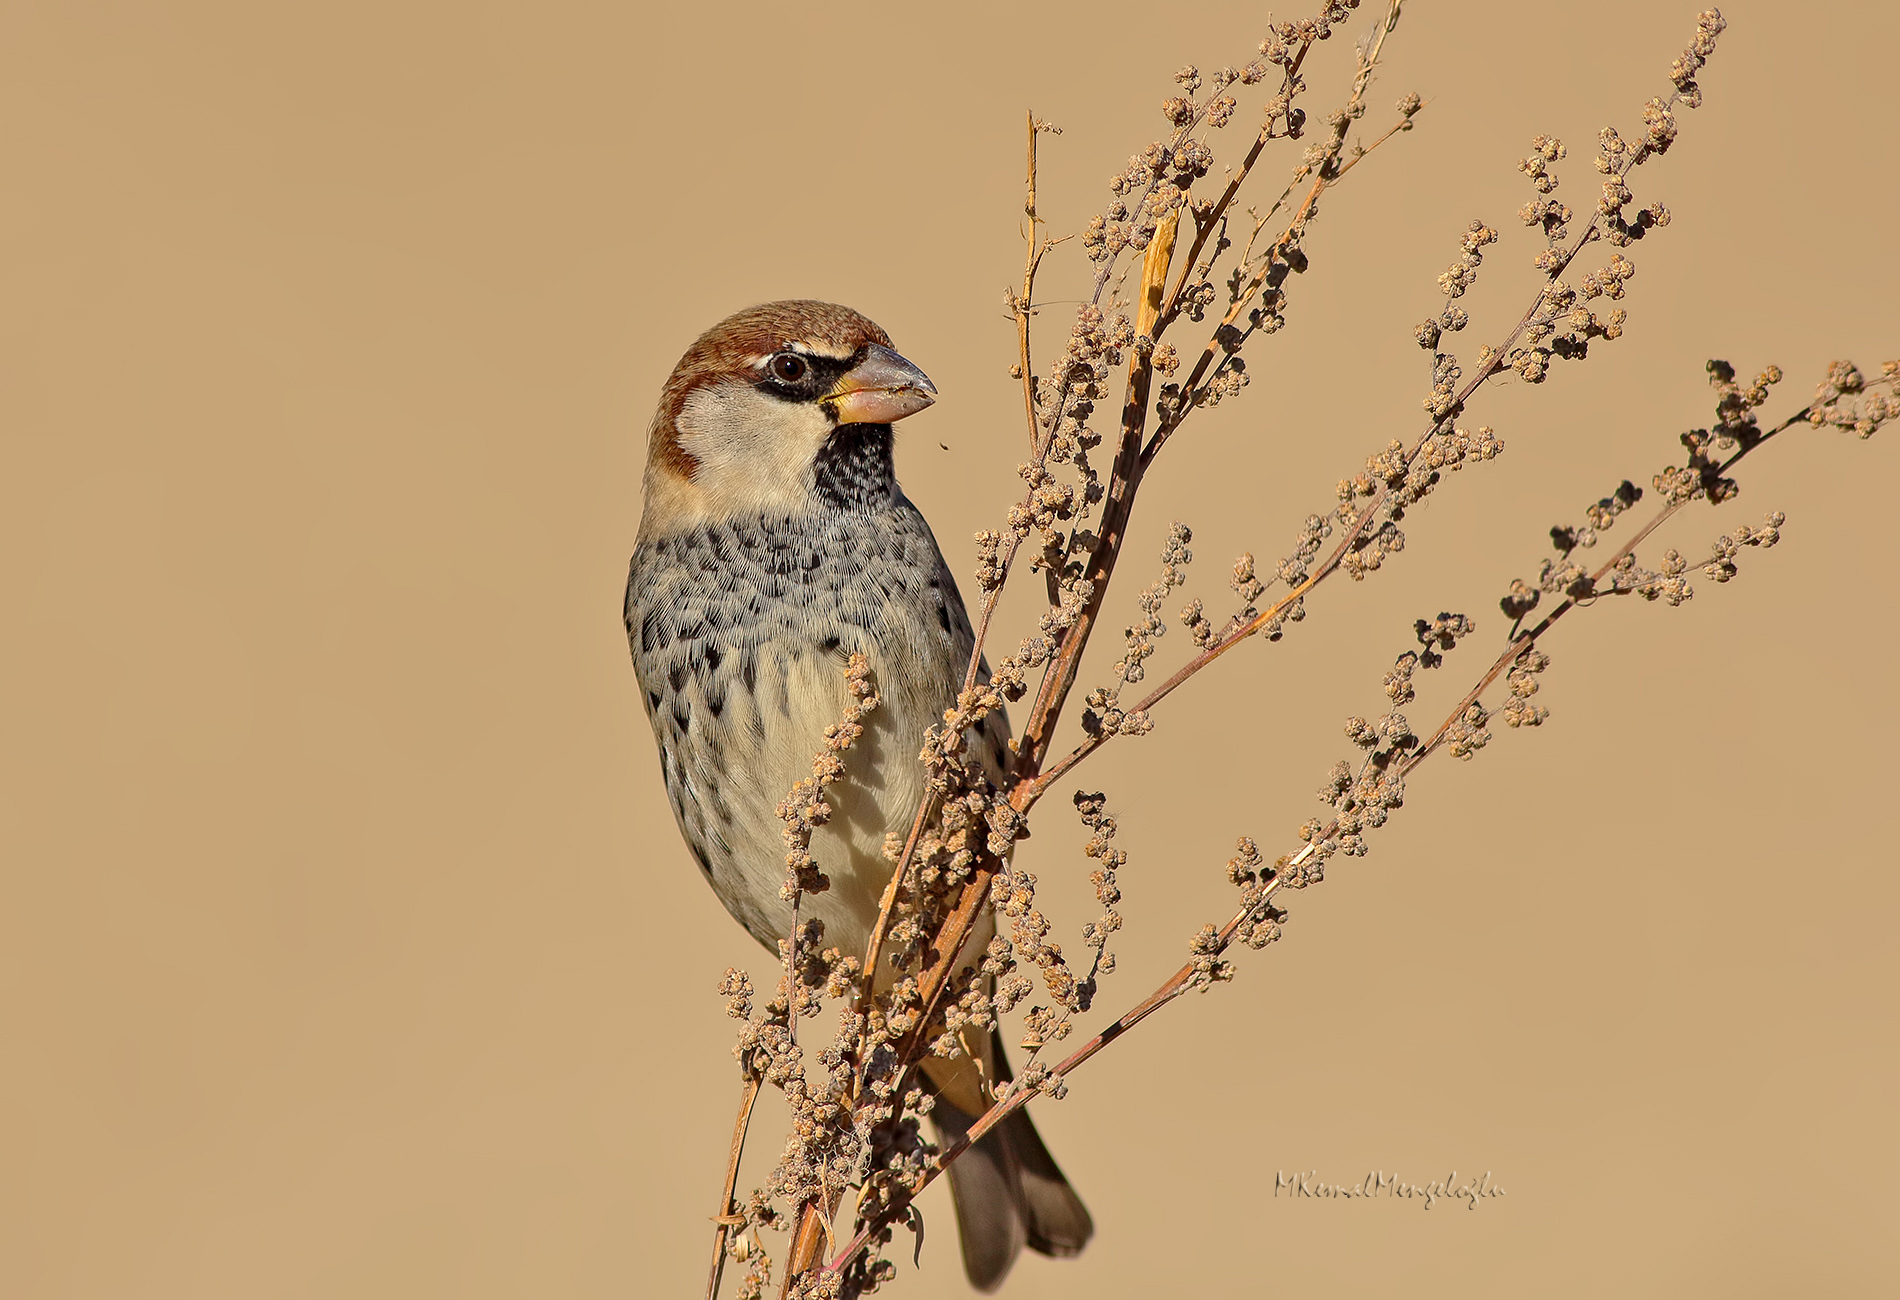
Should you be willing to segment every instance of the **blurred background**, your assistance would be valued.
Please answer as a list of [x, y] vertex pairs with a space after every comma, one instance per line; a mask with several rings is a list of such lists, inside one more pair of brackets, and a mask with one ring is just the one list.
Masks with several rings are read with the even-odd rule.
[[[900, 472], [968, 587], [974, 530], [1001, 521], [1024, 440], [1004, 287], [1019, 281], [1024, 108], [1066, 128], [1042, 143], [1041, 210], [1055, 232], [1080, 228], [1127, 156], [1155, 136], [1176, 67], [1245, 62], [1272, 15], [1243, 4], [690, 5], [93, 3], [0, 5], [0, 542], [6, 589], [0, 696], [0, 1290], [13, 1297], [648, 1296], [697, 1293], [738, 1086], [714, 983], [727, 965], [765, 962], [701, 882], [671, 823], [619, 622], [651, 403], [685, 344], [733, 308], [787, 294], [846, 301], [880, 321], [944, 394], [900, 439]], [[1541, 731], [1499, 735], [1473, 765], [1428, 764], [1373, 851], [1292, 900], [1287, 938], [1093, 1062], [1037, 1121], [1097, 1217], [1098, 1239], [1077, 1262], [1023, 1261], [1005, 1294], [1865, 1295], [1897, 1274], [1892, 804], [1896, 534], [1878, 495], [1900, 469], [1893, 428], [1871, 442], [1801, 432], [1746, 462], [1738, 504], [1694, 512], [1656, 542], [1698, 556], [1721, 530], [1785, 509], [1785, 542], [1679, 610], [1610, 602], [1567, 621], [1552, 644]], [[1328, 584], [1284, 643], [1244, 647], [1078, 775], [1121, 819], [1127, 919], [1104, 1010], [1131, 1004], [1182, 961], [1192, 931], [1232, 910], [1222, 865], [1243, 832], [1282, 852], [1417, 616], [1468, 610], [1495, 646], [1498, 598], [1597, 497], [1679, 460], [1676, 433], [1710, 421], [1705, 359], [1788, 371], [1772, 414], [1800, 406], [1830, 358], [1900, 355], [1893, 11], [1861, 0], [1826, 8], [1739, 2], [1675, 151], [1634, 178], [1676, 221], [1636, 249], [1627, 335], [1541, 385], [1497, 384], [1472, 409], [1508, 446], [1413, 513], [1405, 554], [1366, 585]], [[1558, 197], [1588, 208], [1597, 128], [1633, 130], [1695, 24], [1691, 5], [1415, 5], [1390, 42], [1367, 127], [1415, 88], [1429, 107], [1325, 200], [1280, 334], [1253, 347], [1249, 390], [1186, 428], [1145, 490], [1119, 607], [1130, 609], [1169, 519], [1191, 523], [1200, 560], [1185, 594], [1224, 610], [1232, 556], [1276, 557], [1368, 453], [1417, 430], [1428, 370], [1411, 337], [1470, 218], [1505, 231], [1471, 297], [1467, 351], [1516, 320], [1533, 287], [1518, 160], [1539, 131], [1572, 143]], [[1352, 1183], [1372, 1169], [1414, 1182], [1485, 1173], [1508, 1194], [1480, 1205], [1276, 1199], [1275, 1173]], [[1082, 832], [1055, 794], [1023, 856], [1087, 920]], [[899, 1295], [967, 1295], [937, 1192], [921, 1275], [900, 1243]], [[1308, 64], [1314, 121], [1339, 99], [1371, 5]], [[1073, 245], [1051, 259], [1042, 351], [1059, 345], [1081, 280]], [[1471, 648], [1409, 713], [1434, 720], [1491, 651]], [[752, 1143], [759, 1175], [777, 1147], [769, 1104]], [[1268, 200], [1293, 160], [1282, 150], [1259, 173]], [[1246, 100], [1222, 158], [1238, 154], [1258, 102]], [[1006, 608], [1004, 647], [1037, 611]]]

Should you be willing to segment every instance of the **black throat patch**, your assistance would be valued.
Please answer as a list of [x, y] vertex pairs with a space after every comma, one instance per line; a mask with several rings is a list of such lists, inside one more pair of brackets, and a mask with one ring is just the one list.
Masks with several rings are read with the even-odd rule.
[[813, 464], [815, 494], [826, 507], [834, 509], [863, 509], [888, 503], [895, 490], [892, 428], [887, 424], [847, 424], [836, 429], [815, 456]]

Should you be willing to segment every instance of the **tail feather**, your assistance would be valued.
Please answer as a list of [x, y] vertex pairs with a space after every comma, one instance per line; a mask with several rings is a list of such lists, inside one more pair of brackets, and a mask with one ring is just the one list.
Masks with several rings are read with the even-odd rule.
[[1088, 1211], [1050, 1156], [1027, 1113], [1018, 1110], [998, 1127], [1005, 1129], [1018, 1169], [1022, 1199], [1020, 1204], [1027, 1212], [1027, 1245], [1038, 1252], [1058, 1259], [1078, 1255], [1093, 1234], [1093, 1223]]
[[[1024, 1245], [1046, 1255], [1065, 1258], [1079, 1253], [1094, 1231], [1089, 1213], [1050, 1155], [1025, 1110], [1012, 1113], [948, 1167], [950, 1187], [957, 1220], [966, 1275], [977, 1290], [989, 1293], [1000, 1286]], [[976, 1119], [939, 1097], [931, 1115], [942, 1141], [953, 1141], [965, 1134]], [[991, 1052], [998, 1083], [1010, 1079], [1000, 1041], [994, 1041]]]
[[[949, 1166], [950, 1187], [966, 1274], [973, 1287], [987, 1294], [1000, 1286], [1029, 1237], [1014, 1155], [999, 1131], [993, 1131]], [[955, 1141], [974, 1120], [941, 1101], [933, 1113], [941, 1141]]]

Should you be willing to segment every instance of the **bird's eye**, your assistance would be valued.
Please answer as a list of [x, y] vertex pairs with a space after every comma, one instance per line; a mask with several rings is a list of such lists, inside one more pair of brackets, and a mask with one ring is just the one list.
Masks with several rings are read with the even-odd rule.
[[805, 377], [808, 369], [807, 363], [800, 357], [792, 353], [778, 353], [770, 360], [770, 369], [773, 376], [780, 381], [786, 383], [796, 383]]

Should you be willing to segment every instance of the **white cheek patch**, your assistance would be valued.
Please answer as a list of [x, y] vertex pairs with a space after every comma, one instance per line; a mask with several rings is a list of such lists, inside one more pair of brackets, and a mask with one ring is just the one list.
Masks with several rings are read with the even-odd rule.
[[698, 462], [691, 482], [704, 493], [709, 512], [716, 515], [801, 510], [809, 506], [813, 492], [813, 459], [833, 430], [832, 422], [816, 403], [788, 402], [772, 398], [745, 384], [722, 384], [692, 392], [684, 404], [676, 425], [681, 447]]

